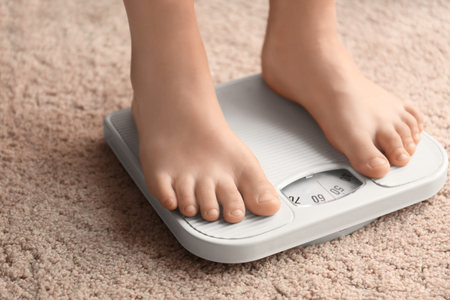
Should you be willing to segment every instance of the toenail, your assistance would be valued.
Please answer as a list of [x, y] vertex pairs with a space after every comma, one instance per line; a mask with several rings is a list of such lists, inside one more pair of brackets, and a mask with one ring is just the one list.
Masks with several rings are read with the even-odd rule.
[[387, 160], [385, 158], [379, 157], [375, 157], [377, 158], [372, 159], [369, 164], [369, 165], [371, 168], [375, 168], [383, 165], [387, 163]]
[[231, 211], [230, 214], [237, 217], [242, 216], [244, 214], [242, 210], [238, 209]]
[[211, 216], [216, 216], [218, 214], [218, 210], [216, 209], [211, 209], [207, 211], [206, 214], [206, 215]]
[[173, 203], [174, 202], [173, 198], [167, 198], [169, 199], [165, 200], [164, 205], [164, 207], [170, 207]]
[[260, 203], [265, 202], [272, 201], [277, 199], [277, 197], [270, 193], [267, 193], [263, 194], [263, 195], [259, 197], [258, 202]]
[[196, 211], [195, 210], [195, 206], [193, 205], [188, 205], [184, 210], [189, 213], [192, 212]]
[[414, 140], [418, 141], [418, 140], [422, 139], [421, 138], [419, 134], [415, 134], [414, 136]]
[[408, 155], [407, 155], [404, 153], [399, 156], [397, 158], [398, 161], [402, 161], [408, 159]]
[[415, 143], [412, 142], [408, 144], [407, 148], [410, 149], [414, 149], [416, 147]]

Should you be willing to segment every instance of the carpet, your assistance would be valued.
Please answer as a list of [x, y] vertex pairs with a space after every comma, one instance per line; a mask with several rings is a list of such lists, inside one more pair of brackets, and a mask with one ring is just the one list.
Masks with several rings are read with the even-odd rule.
[[[263, 299], [301, 298], [308, 299], [450, 299], [450, 186], [448, 181], [440, 192], [428, 200], [385, 216], [353, 234], [331, 242], [287, 251], [250, 263], [231, 265], [209, 262], [192, 255], [180, 246], [132, 181], [104, 140], [102, 122], [105, 114], [129, 106], [132, 92], [129, 80], [130, 48], [129, 30], [123, 3], [118, 0], [65, 0], [2, 0], [0, 4], [0, 299], [199, 299], [256, 298]], [[400, 97], [416, 104], [424, 113], [426, 130], [450, 152], [450, 2], [441, 0], [403, 0], [393, 1], [345, 0], [338, 3], [339, 31], [341, 38], [366, 76]], [[214, 81], [218, 83], [260, 72], [260, 54], [268, 11], [268, 1], [222, 0], [198, 0], [195, 4], [200, 28], [205, 44]]]

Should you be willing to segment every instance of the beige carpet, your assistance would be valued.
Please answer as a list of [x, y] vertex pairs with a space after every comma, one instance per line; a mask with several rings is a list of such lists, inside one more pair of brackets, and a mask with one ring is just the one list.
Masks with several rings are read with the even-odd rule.
[[[256, 262], [236, 265], [223, 265], [199, 259], [182, 248], [146, 201], [105, 142], [103, 135], [102, 120], [107, 113], [129, 106], [131, 94], [129, 79], [130, 41], [125, 11], [120, 0], [0, 0], [0, 299], [61, 299], [238, 298], [376, 299], [383, 298], [450, 299], [450, 220], [449, 183], [433, 198], [384, 217], [350, 236], [328, 243], [283, 252]], [[427, 131], [449, 151], [450, 143], [450, 5], [448, 1], [411, 0], [393, 1], [346, 0], [339, 2], [339, 29], [342, 38], [364, 73], [382, 86], [419, 106], [425, 114]], [[198, 17], [208, 54], [214, 79], [217, 83], [259, 72], [259, 56], [268, 8], [267, 1], [227, 0], [202, 0], [196, 2]]]

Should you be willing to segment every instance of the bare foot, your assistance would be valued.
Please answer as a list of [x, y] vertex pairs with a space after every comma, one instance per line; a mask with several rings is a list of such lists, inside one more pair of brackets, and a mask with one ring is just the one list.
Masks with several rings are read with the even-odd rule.
[[397, 166], [405, 166], [416, 149], [416, 145], [420, 139], [420, 133], [423, 129], [423, 118], [421, 112], [414, 106], [394, 96], [362, 75], [349, 54], [337, 37], [334, 1], [303, 0], [305, 1], [272, 1], [266, 38], [262, 56], [263, 78], [272, 89], [283, 96], [302, 105], [315, 119], [321, 127], [331, 144], [339, 151], [345, 154], [354, 168], [359, 172], [369, 177], [379, 178], [387, 174], [390, 168], [390, 163]]
[[[195, 19], [193, 3], [173, 1], [162, 2], [143, 1], [125, 1], [131, 29], [133, 46], [131, 77], [134, 93], [132, 105], [132, 114], [138, 131], [140, 143], [139, 156], [148, 190], [156, 197], [165, 208], [173, 210], [178, 207], [181, 213], [188, 217], [195, 216], [199, 211], [204, 219], [210, 221], [218, 220], [220, 213], [219, 205], [223, 207], [223, 217], [227, 222], [234, 223], [241, 221], [244, 217], [246, 207], [255, 214], [265, 216], [275, 214], [280, 209], [280, 201], [274, 188], [264, 174], [258, 161], [251, 151], [238, 138], [227, 124], [217, 100], [205, 53]], [[158, 24], [148, 24], [149, 20]]]

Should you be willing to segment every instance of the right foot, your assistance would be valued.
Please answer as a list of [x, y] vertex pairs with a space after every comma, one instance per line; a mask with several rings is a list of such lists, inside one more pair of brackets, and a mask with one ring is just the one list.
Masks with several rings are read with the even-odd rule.
[[125, 1], [129, 17], [133, 43], [131, 77], [134, 93], [131, 112], [139, 134], [139, 156], [147, 187], [151, 194], [155, 196], [164, 207], [171, 210], [178, 208], [183, 215], [193, 218], [199, 211], [205, 220], [214, 221], [220, 217], [220, 205], [223, 209], [223, 216], [226, 222], [235, 223], [241, 221], [244, 217], [246, 207], [254, 214], [265, 216], [274, 214], [280, 209], [280, 201], [272, 184], [267, 180], [257, 159], [247, 147], [234, 133], [228, 125], [222, 113], [217, 100], [204, 49], [196, 24], [193, 3], [173, 1], [154, 2]]
[[[220, 111], [214, 93], [199, 93], [192, 86], [185, 89], [180, 85], [179, 89], [162, 91], [161, 94], [154, 93], [147, 98], [132, 100], [132, 112], [138, 131], [140, 139], [139, 155], [147, 187], [151, 194], [155, 196], [165, 208], [172, 210], [178, 207], [181, 213], [188, 217], [195, 216], [199, 211], [205, 220], [214, 221], [218, 219], [220, 214], [219, 203], [223, 208], [223, 217], [227, 222], [234, 223], [241, 221], [244, 217], [246, 207], [255, 214], [265, 216], [275, 214], [279, 209], [280, 203], [274, 188], [266, 178], [255, 156], [237, 137], [229, 127]], [[155, 99], [161, 99], [157, 108], [153, 103]], [[159, 83], [158, 86], [168, 86], [170, 83]]]

